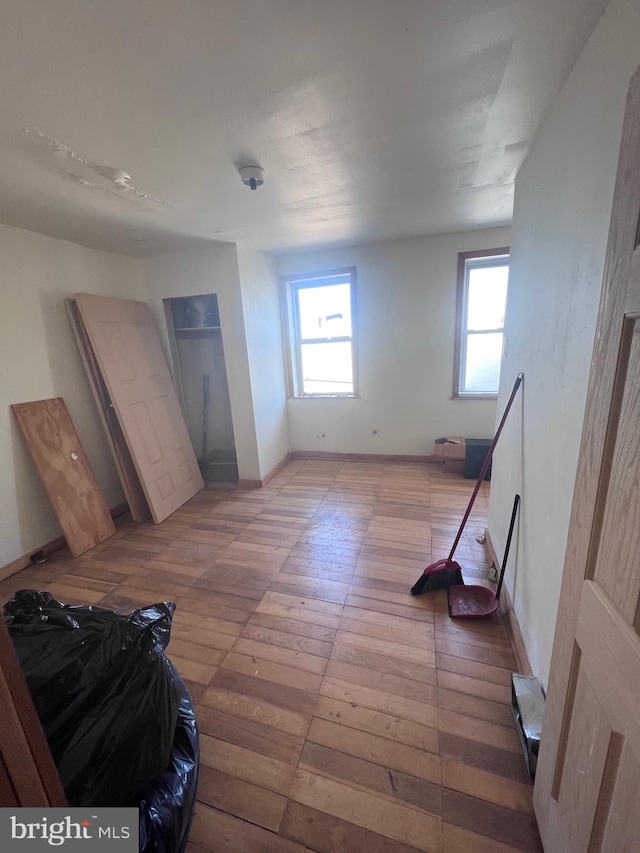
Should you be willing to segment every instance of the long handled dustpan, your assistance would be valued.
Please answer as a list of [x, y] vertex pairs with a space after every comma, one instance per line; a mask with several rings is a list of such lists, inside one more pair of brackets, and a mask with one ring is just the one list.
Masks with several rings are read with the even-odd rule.
[[434, 562], [425, 568], [422, 575], [411, 589], [411, 594], [414, 596], [435, 590], [447, 588], [452, 584], [463, 584], [463, 578], [460, 564], [453, 559], [457, 547], [483, 480], [492, 458], [494, 451], [515, 397], [523, 378], [522, 372], [517, 376], [508, 402], [492, 442], [489, 448], [473, 492], [448, 557]]
[[497, 587], [495, 593], [486, 587], [478, 585], [450, 585], [447, 591], [449, 615], [453, 618], [465, 618], [474, 619], [487, 618], [497, 611], [499, 607], [501, 591], [509, 553], [515, 522], [520, 500], [520, 496], [516, 493], [514, 501], [501, 569]]

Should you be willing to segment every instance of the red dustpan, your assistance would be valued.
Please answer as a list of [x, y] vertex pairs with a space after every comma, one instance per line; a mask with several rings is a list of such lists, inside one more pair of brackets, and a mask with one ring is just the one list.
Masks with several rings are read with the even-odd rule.
[[448, 603], [449, 615], [453, 618], [462, 618], [479, 619], [489, 617], [499, 609], [501, 591], [517, 513], [521, 496], [516, 494], [514, 501], [502, 565], [496, 591], [494, 594], [489, 588], [478, 585], [452, 585], [448, 587]]

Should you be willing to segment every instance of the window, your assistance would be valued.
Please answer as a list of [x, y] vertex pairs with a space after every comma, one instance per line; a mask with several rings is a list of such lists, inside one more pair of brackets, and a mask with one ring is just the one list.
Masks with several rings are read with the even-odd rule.
[[298, 397], [331, 396], [355, 396], [355, 345], [353, 329], [355, 282], [355, 268], [311, 275], [286, 277], [281, 283], [285, 326], [288, 336], [289, 394]]
[[458, 397], [477, 397], [496, 396], [498, 392], [500, 368], [503, 345], [504, 322], [509, 270], [509, 248], [459, 253], [455, 366], [453, 394]]

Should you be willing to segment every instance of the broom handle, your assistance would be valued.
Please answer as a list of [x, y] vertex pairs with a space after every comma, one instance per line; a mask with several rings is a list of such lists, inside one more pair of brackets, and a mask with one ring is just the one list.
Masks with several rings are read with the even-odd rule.
[[469, 516], [483, 480], [492, 458], [494, 450], [500, 436], [516, 394], [524, 377], [521, 371], [517, 376], [509, 399], [503, 415], [488, 451], [466, 511], [454, 541], [448, 557], [449, 561], [453, 560], [453, 557]]
[[517, 494], [515, 496], [508, 532], [499, 579], [495, 595], [496, 600], [499, 600], [503, 583], [513, 533], [521, 495]]

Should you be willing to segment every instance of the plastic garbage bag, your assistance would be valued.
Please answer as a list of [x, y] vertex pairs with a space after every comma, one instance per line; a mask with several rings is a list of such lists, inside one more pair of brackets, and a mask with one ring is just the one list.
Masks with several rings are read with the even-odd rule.
[[182, 690], [176, 727], [168, 768], [156, 779], [152, 788], [140, 801], [140, 853], [182, 853], [186, 847], [195, 801], [199, 760], [199, 740], [194, 708], [187, 689], [170, 663], [165, 661]]
[[162, 653], [169, 640], [174, 604], [160, 603], [136, 610], [128, 616], [90, 606], [63, 605], [47, 593], [21, 589], [4, 607], [5, 618], [70, 805], [136, 805], [169, 765], [183, 687]]

